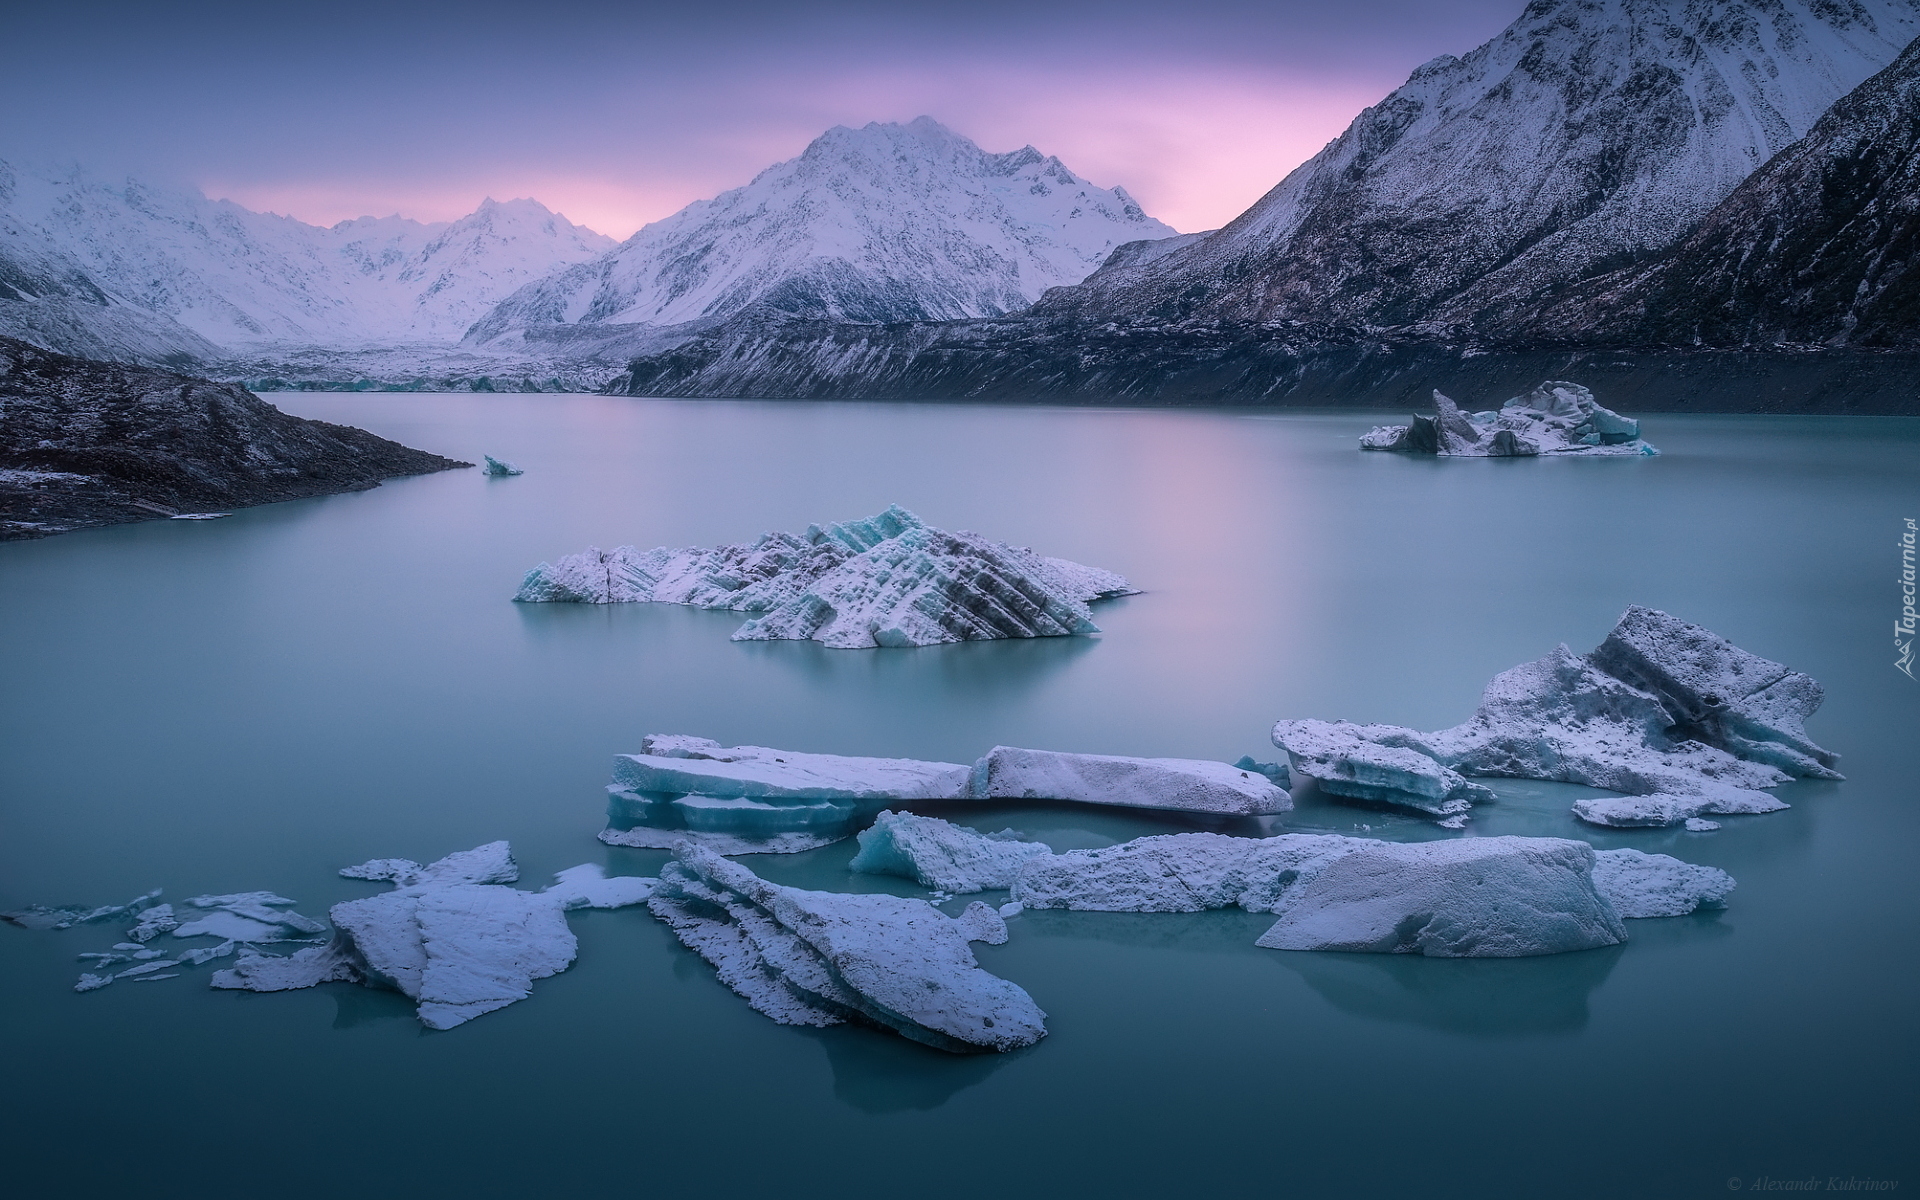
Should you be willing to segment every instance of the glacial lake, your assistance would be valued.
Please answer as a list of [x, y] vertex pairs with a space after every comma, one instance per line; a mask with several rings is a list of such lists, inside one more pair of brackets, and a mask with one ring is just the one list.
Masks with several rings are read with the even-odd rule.
[[[1841, 756], [1848, 781], [1781, 788], [1792, 809], [1701, 834], [1583, 828], [1566, 811], [1581, 787], [1500, 782], [1465, 834], [1556, 834], [1724, 867], [1740, 884], [1724, 913], [1630, 923], [1627, 946], [1548, 959], [1455, 961], [1256, 950], [1270, 916], [1026, 913], [980, 959], [1047, 1010], [1051, 1036], [1017, 1055], [953, 1058], [871, 1030], [782, 1028], [751, 1010], [642, 909], [574, 914], [580, 960], [525, 1001], [446, 1033], [423, 1032], [404, 998], [341, 984], [274, 996], [211, 992], [206, 974], [75, 995], [76, 955], [121, 940], [120, 926], [0, 931], [3, 1177], [12, 1196], [264, 1197], [588, 1195], [1026, 1197], [1140, 1196], [1704, 1197], [1773, 1180], [1877, 1177], [1920, 1189], [1914, 1131], [1920, 974], [1920, 686], [1893, 669], [1899, 529], [1920, 511], [1920, 419], [1650, 416], [1651, 460], [1422, 460], [1356, 450], [1376, 414], [668, 401], [549, 395], [272, 395], [279, 406], [469, 460], [491, 452], [527, 469], [518, 479], [458, 471], [201, 522], [155, 522], [0, 546], [0, 907], [272, 889], [310, 913], [381, 889], [335, 873], [372, 856], [422, 859], [509, 838], [530, 888], [581, 861], [652, 875], [667, 856], [599, 844], [611, 757], [656, 731], [815, 751], [969, 761], [997, 743], [1120, 754], [1272, 759], [1271, 722], [1302, 715], [1439, 727], [1465, 719], [1491, 675], [1565, 643], [1587, 651], [1630, 603], [1662, 608], [1820, 679], [1829, 697], [1809, 732]], [[661, 606], [528, 606], [509, 602], [529, 566], [591, 545], [704, 545], [870, 514], [895, 501], [929, 520], [1125, 573], [1145, 594], [1095, 607], [1104, 636], [872, 652], [728, 641], [741, 616]], [[1408, 818], [1307, 800], [1263, 827], [1071, 806], [987, 806], [942, 814], [1073, 848], [1192, 828], [1333, 830], [1407, 839], [1457, 836]], [[912, 882], [847, 874], [852, 841], [801, 855], [741, 860], [783, 884], [925, 895]]]

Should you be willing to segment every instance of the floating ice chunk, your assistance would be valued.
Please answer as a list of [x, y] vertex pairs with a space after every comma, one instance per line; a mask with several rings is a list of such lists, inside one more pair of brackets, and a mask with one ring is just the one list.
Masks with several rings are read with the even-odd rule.
[[794, 752], [754, 746], [718, 748], [696, 755], [686, 745], [694, 739], [673, 738], [668, 743], [673, 755], [627, 754], [615, 756], [614, 785], [640, 793], [773, 800], [878, 801], [957, 798], [964, 795], [970, 769], [960, 764]]
[[23, 909], [0, 913], [0, 919], [25, 928], [40, 930], [65, 929], [77, 924], [91, 923], [137, 915], [154, 906], [162, 892], [157, 888], [125, 904], [95, 907], [73, 906], [48, 906], [34, 905]]
[[262, 991], [285, 990], [336, 980], [364, 982], [399, 990], [417, 1002], [419, 1018], [430, 1028], [447, 1029], [528, 996], [532, 981], [564, 970], [574, 959], [578, 944], [565, 923], [562, 895], [519, 891], [499, 884], [519, 877], [507, 843], [497, 842], [448, 856], [424, 867], [406, 860], [376, 860], [342, 872], [353, 877], [391, 880], [402, 885], [394, 892], [336, 904], [330, 911], [336, 930], [333, 942], [281, 958], [249, 955], [212, 978], [215, 987]]
[[1160, 758], [1137, 758], [1026, 749], [998, 746], [973, 766], [970, 794], [980, 798], [1044, 798], [1132, 807], [1243, 815], [1273, 814], [1291, 809], [1290, 796], [1261, 773], [1217, 762]]
[[1736, 885], [1732, 876], [1716, 868], [1688, 863], [1664, 854], [1648, 854], [1632, 849], [1598, 850], [1592, 874], [1596, 889], [1609, 900], [1623, 918], [1649, 918], [1685, 915], [1700, 909], [1724, 908], [1726, 899]]
[[122, 979], [140, 977], [180, 965], [171, 959], [147, 962], [118, 973], [115, 977]]
[[134, 942], [144, 943], [178, 927], [179, 923], [170, 904], [160, 904], [140, 912], [138, 924], [128, 931], [127, 936]]
[[1291, 788], [1291, 771], [1285, 763], [1268, 763], [1257, 761], [1249, 754], [1234, 762], [1233, 766], [1238, 769], [1265, 775], [1278, 787], [1285, 789]]
[[87, 973], [82, 973], [74, 987], [75, 992], [86, 992], [100, 989], [109, 985], [114, 981], [114, 977], [110, 975], [102, 975]]
[[1049, 854], [1051, 848], [1043, 844], [987, 836], [940, 819], [903, 812], [882, 811], [869, 828], [858, 833], [860, 849], [849, 865], [853, 872], [913, 878], [925, 886], [959, 894], [1011, 887], [1022, 864], [1035, 856]]
[[278, 940], [283, 934], [279, 923], [269, 924], [227, 911], [216, 911], [208, 915], [183, 924], [173, 931], [175, 936], [184, 938], [209, 936], [237, 942], [261, 943]]
[[1260, 840], [1209, 833], [1148, 836], [1103, 849], [1071, 851], [1032, 859], [1024, 865], [1012, 889], [1012, 898], [1026, 908], [1126, 912], [1192, 912], [1238, 905], [1254, 912], [1273, 911], [1288, 889], [1327, 860], [1374, 843], [1337, 835], [1289, 834]]
[[424, 867], [407, 859], [378, 859], [339, 870], [343, 877], [375, 881], [390, 881], [403, 888], [416, 886], [458, 883], [491, 884], [511, 883], [518, 879], [518, 869], [511, 856], [509, 842], [497, 841], [469, 850], [451, 854]]
[[609, 828], [600, 838], [611, 844], [667, 848], [688, 839], [725, 853], [794, 852], [828, 844], [848, 835], [860, 806], [907, 800], [960, 798], [965, 795], [970, 769], [960, 764], [805, 753], [753, 746], [729, 747], [689, 735], [653, 735], [642, 740], [643, 753], [617, 756], [609, 796]]
[[493, 477], [501, 477], [518, 476], [524, 473], [522, 469], [513, 464], [490, 455], [484, 455], [484, 474]]
[[249, 908], [291, 908], [298, 902], [267, 891], [250, 892], [215, 895], [203, 895], [190, 898], [185, 902], [195, 907], [205, 909], [219, 909], [244, 912]]
[[998, 913], [1003, 919], [1011, 918], [1019, 915], [1024, 909], [1024, 905], [1017, 901], [1010, 901], [999, 906]]
[[603, 866], [589, 862], [556, 873], [556, 882], [544, 890], [543, 894], [553, 897], [567, 911], [585, 908], [613, 909], [641, 903], [648, 898], [658, 880], [648, 877], [606, 877]]
[[1704, 824], [1710, 828], [1718, 828], [1717, 823], [1699, 821], [1700, 814], [1710, 812], [1723, 815], [1763, 813], [1784, 809], [1788, 806], [1763, 792], [1754, 792], [1749, 795], [1701, 795], [1681, 796], [1659, 793], [1642, 796], [1594, 797], [1575, 801], [1572, 810], [1575, 816], [1587, 823], [1605, 827], [1626, 828]]
[[1044, 1015], [1022, 989], [977, 967], [960, 924], [923, 901], [890, 896], [815, 892], [769, 884], [738, 865], [693, 845], [684, 845], [661, 875], [661, 888], [648, 905], [691, 948], [711, 959], [725, 981], [758, 1009], [788, 1023], [827, 1024], [851, 1015], [938, 1048], [956, 1052], [1011, 1049], [1032, 1044], [1045, 1034]]
[[[1367, 778], [1390, 750], [1392, 763], [1416, 772], [1553, 780], [1585, 784], [1635, 796], [1699, 797], [1704, 803], [1693, 815], [1771, 812], [1787, 806], [1763, 791], [1799, 774], [1832, 779], [1835, 757], [1807, 740], [1801, 723], [1819, 704], [1819, 687], [1809, 678], [1739, 650], [1715, 634], [1637, 605], [1627, 611], [1601, 648], [1582, 657], [1563, 645], [1544, 657], [1503, 672], [1490, 682], [1473, 717], [1461, 725], [1429, 734], [1388, 725], [1285, 721], [1275, 725], [1275, 743], [1320, 754], [1327, 761], [1312, 768], [1299, 757], [1292, 761], [1300, 773]], [[1603, 820], [1616, 811], [1630, 820], [1632, 808], [1600, 799], [1580, 802], [1583, 813]]]
[[[180, 977], [178, 973], [170, 973], [168, 974], [158, 974], [143, 976], [133, 980], [133, 982], [144, 983], [176, 978]], [[170, 965], [179, 965], [177, 964], [167, 964]]]
[[1812, 678], [1742, 650], [1718, 635], [1659, 611], [1633, 606], [1588, 658], [1600, 669], [1655, 696], [1675, 726], [1690, 737], [1749, 761], [1769, 764], [1793, 776], [1835, 780], [1843, 778], [1834, 768], [1839, 757], [1810, 741], [1803, 724], [1821, 705], [1824, 690]]
[[1557, 953], [1617, 944], [1627, 939], [1619, 915], [1594, 887], [1594, 851], [1584, 843], [1556, 838], [1493, 837], [1409, 844], [1379, 843], [1339, 856], [1302, 880], [1282, 898], [1277, 922], [1255, 944], [1272, 949], [1411, 953], [1437, 957], [1514, 957]]
[[803, 534], [771, 533], [757, 541], [708, 549], [591, 549], [530, 570], [515, 600], [526, 602], [666, 602], [763, 614], [740, 627], [735, 640], [810, 639], [841, 648], [924, 645], [966, 640], [1094, 633], [1088, 602], [1133, 592], [1124, 579], [1110, 572], [1040, 555], [965, 533], [952, 534], [927, 526], [906, 509], [897, 506], [864, 521], [810, 528]]
[[1683, 827], [1690, 832], [1708, 832], [1720, 829], [1720, 823], [1697, 818], [1689, 818], [1683, 823]]
[[1395, 727], [1307, 719], [1276, 722], [1272, 740], [1288, 753], [1292, 773], [1316, 780], [1323, 791], [1336, 795], [1411, 808], [1447, 818], [1465, 812], [1473, 805], [1495, 798], [1490, 789], [1474, 784], [1423, 752], [1375, 740], [1395, 733]]
[[201, 965], [212, 960], [229, 956], [234, 952], [238, 943], [230, 940], [213, 947], [197, 947], [181, 953], [179, 961], [186, 964]]
[[1361, 438], [1362, 449], [1461, 457], [1492, 457], [1552, 455], [1653, 456], [1659, 452], [1640, 438], [1638, 423], [1600, 406], [1586, 387], [1563, 381], [1546, 381], [1526, 394], [1507, 400], [1498, 413], [1478, 413], [1468, 417], [1451, 399], [1434, 390], [1435, 417], [1414, 416], [1408, 426], [1377, 426]]
[[970, 942], [980, 942], [991, 945], [1003, 945], [1008, 940], [1009, 932], [1004, 920], [995, 909], [980, 901], [970, 903], [960, 915], [954, 919], [963, 937]]

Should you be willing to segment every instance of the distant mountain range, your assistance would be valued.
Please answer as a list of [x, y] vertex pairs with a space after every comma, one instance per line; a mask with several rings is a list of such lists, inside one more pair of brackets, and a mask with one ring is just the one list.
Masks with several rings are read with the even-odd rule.
[[209, 372], [266, 386], [598, 387], [634, 395], [1403, 403], [1436, 385], [1479, 399], [1569, 374], [1604, 390], [1614, 405], [1913, 407], [1920, 360], [1920, 306], [1907, 270], [1915, 251], [1918, 0], [1533, 0], [1508, 29], [1468, 55], [1432, 60], [1238, 218], [1213, 233], [1175, 235], [1118, 188], [1100, 189], [1032, 148], [992, 155], [930, 119], [833, 130], [743, 187], [695, 204], [616, 245], [527, 201], [493, 204], [445, 227], [371, 218], [322, 229], [199, 198], [0, 169], [0, 331], [74, 353], [206, 363]]
[[[1087, 279], [1010, 318], [874, 327], [745, 316], [662, 353], [637, 357], [618, 386], [631, 394], [844, 397], [1114, 398], [1147, 401], [1408, 402], [1435, 385], [1496, 393], [1567, 373], [1640, 393], [1647, 402], [1763, 407], [1820, 387], [1821, 364], [1774, 341], [1920, 352], [1920, 326], [1900, 299], [1909, 248], [1914, 104], [1903, 51], [1920, 31], [1920, 4], [1901, 0], [1535, 0], [1510, 28], [1466, 57], [1433, 60], [1243, 215], [1214, 234], [1128, 248]], [[1841, 357], [1827, 354], [1848, 393], [1912, 406], [1914, 359]]]

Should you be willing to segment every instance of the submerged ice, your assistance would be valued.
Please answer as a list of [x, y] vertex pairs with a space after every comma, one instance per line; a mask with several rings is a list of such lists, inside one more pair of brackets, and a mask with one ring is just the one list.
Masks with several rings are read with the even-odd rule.
[[1428, 733], [1387, 725], [1285, 719], [1274, 726], [1273, 741], [1287, 751], [1293, 772], [1316, 779], [1326, 791], [1438, 813], [1459, 811], [1492, 795], [1465, 776], [1541, 779], [1584, 784], [1647, 799], [1639, 804], [1607, 798], [1576, 803], [1575, 814], [1597, 825], [1675, 824], [1707, 814], [1763, 813], [1787, 807], [1764, 790], [1797, 778], [1839, 779], [1836, 756], [1810, 741], [1803, 724], [1822, 702], [1822, 688], [1810, 677], [1742, 650], [1715, 634], [1656, 610], [1631, 607], [1598, 648], [1582, 656], [1563, 645], [1541, 659], [1505, 671], [1491, 680], [1473, 717], [1459, 727]]
[[810, 527], [804, 534], [768, 533], [756, 541], [710, 548], [590, 550], [533, 568], [514, 599], [524, 602], [664, 602], [757, 614], [733, 634], [735, 640], [813, 640], [834, 648], [919, 646], [973, 640], [1097, 633], [1089, 603], [1134, 592], [1121, 576], [962, 532], [948, 534], [896, 505], [869, 519]]
[[1638, 423], [1599, 405], [1586, 387], [1565, 381], [1545, 381], [1527, 394], [1507, 400], [1500, 410], [1467, 414], [1438, 390], [1434, 391], [1435, 417], [1414, 416], [1409, 425], [1376, 427], [1361, 438], [1362, 449], [1457, 457], [1508, 457], [1548, 455], [1654, 456], [1658, 451], [1641, 439]]

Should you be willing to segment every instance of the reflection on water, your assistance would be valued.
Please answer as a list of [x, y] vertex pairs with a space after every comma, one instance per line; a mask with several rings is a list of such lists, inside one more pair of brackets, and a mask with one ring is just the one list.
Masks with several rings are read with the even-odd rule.
[[1016, 1059], [1033, 1052], [1034, 1047], [1006, 1054], [957, 1055], [927, 1047], [887, 1033], [851, 1025], [824, 1029], [803, 1028], [796, 1031], [817, 1041], [824, 1051], [833, 1074], [833, 1096], [843, 1104], [868, 1114], [937, 1109], [959, 1092], [979, 1084]]
[[962, 703], [983, 703], [1028, 690], [1099, 647], [1098, 637], [1073, 636], [1024, 639], [1002, 639], [871, 652], [829, 648], [812, 641], [738, 642], [741, 651], [761, 662], [796, 672], [811, 686], [837, 692], [870, 690], [885, 694], [916, 692]]
[[397, 1020], [413, 1021], [416, 1016], [416, 1004], [400, 992], [346, 983], [330, 983], [321, 986], [335, 1002], [335, 1014], [331, 1027], [337, 1030], [351, 1029], [373, 1023]]
[[1615, 946], [1574, 953], [1519, 959], [1443, 959], [1420, 956], [1275, 951], [1271, 957], [1339, 1009], [1363, 1017], [1455, 1033], [1497, 1037], [1578, 1032], [1588, 1024], [1588, 998], [1608, 977], [1626, 947]]

